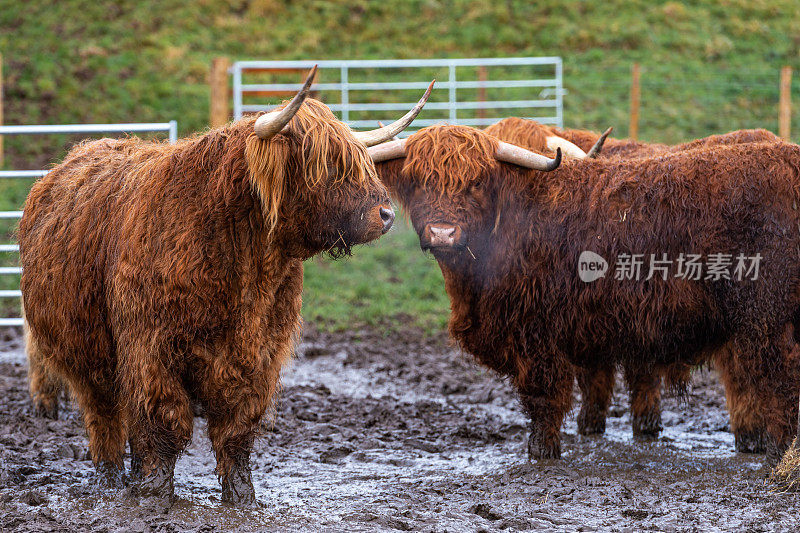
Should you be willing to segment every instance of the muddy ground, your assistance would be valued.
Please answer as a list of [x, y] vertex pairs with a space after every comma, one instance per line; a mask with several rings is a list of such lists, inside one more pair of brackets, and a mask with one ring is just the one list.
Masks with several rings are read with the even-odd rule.
[[686, 404], [673, 397], [664, 400], [664, 436], [654, 444], [632, 441], [625, 394], [619, 383], [605, 436], [578, 437], [573, 413], [564, 427], [562, 460], [528, 464], [525, 453], [525, 420], [511, 387], [448, 345], [446, 338], [423, 340], [411, 333], [384, 338], [373, 332], [330, 336], [308, 331], [292, 366], [285, 373], [274, 423], [267, 425], [253, 452], [253, 477], [259, 503], [254, 509], [223, 508], [203, 419], [196, 419], [194, 440], [176, 465], [177, 504], [166, 515], [152, 515], [121, 493], [94, 491], [86, 438], [75, 406], [68, 407], [57, 422], [31, 417], [25, 379], [25, 365], [19, 341], [11, 339], [0, 353], [0, 531], [216, 531], [493, 531], [497, 530], [608, 531], [796, 531], [800, 526], [797, 494], [773, 494], [765, 487], [762, 457], [736, 454], [720, 385], [712, 371], [696, 372]]

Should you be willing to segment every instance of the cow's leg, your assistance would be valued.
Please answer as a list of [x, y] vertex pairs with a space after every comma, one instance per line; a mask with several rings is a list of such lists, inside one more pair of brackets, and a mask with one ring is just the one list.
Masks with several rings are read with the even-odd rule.
[[571, 405], [574, 376], [573, 367], [565, 361], [558, 364], [544, 365], [539, 361], [534, 367], [530, 368], [524, 376], [519, 376], [517, 380], [522, 404], [531, 421], [531, 431], [528, 443], [529, 460], [560, 458], [561, 451], [560, 440], [560, 431], [563, 420]]
[[286, 343], [275, 347], [272, 355], [244, 350], [234, 350], [226, 346], [195, 349], [195, 359], [200, 366], [197, 383], [198, 391], [208, 423], [208, 433], [217, 461], [216, 471], [222, 488], [222, 501], [227, 504], [238, 505], [249, 505], [255, 503], [255, 493], [251, 478], [250, 455], [255, 437], [260, 427], [261, 420], [270, 405], [278, 383], [280, 370], [290, 356], [288, 338]]
[[237, 330], [236, 338], [213, 347], [195, 347], [194, 360], [198, 364], [197, 381], [202, 405], [208, 421], [208, 432], [217, 460], [217, 472], [221, 485], [223, 503], [235, 505], [249, 505], [255, 502], [255, 493], [252, 483], [249, 461], [254, 438], [277, 390], [281, 370], [292, 356], [292, 337], [298, 332], [302, 287], [302, 263], [298, 261], [291, 265], [268, 310], [255, 308], [242, 315], [248, 316]]
[[178, 456], [188, 444], [192, 436], [193, 414], [189, 396], [178, 377], [177, 372], [166, 368], [157, 358], [139, 359], [139, 365], [127, 365], [135, 367], [124, 381], [130, 398], [132, 469], [133, 473], [141, 465], [141, 478], [133, 491], [137, 495], [166, 501], [168, 505], [174, 500], [174, 467]]
[[793, 328], [788, 324], [786, 329], [767, 338], [760, 337], [756, 335], [741, 336], [733, 341], [732, 348], [727, 356], [729, 367], [734, 374], [742, 377], [741, 382], [750, 384], [747, 392], [754, 395], [764, 420], [766, 462], [767, 466], [775, 466], [788, 447], [797, 430], [798, 408], [798, 372], [800, 368], [800, 348], [793, 336]]
[[124, 450], [126, 438], [126, 434], [122, 411], [118, 397], [114, 392], [114, 386], [109, 384], [100, 385], [86, 381], [74, 381], [70, 384], [83, 414], [85, 426], [88, 434], [90, 451], [98, 476], [98, 480], [101, 487], [123, 488], [125, 478], [124, 473]]
[[29, 388], [35, 416], [58, 419], [59, 397], [63, 387], [63, 380], [46, 366], [39, 346], [26, 324], [25, 329], [25, 346], [28, 362], [28, 374]]
[[577, 380], [581, 393], [581, 408], [577, 418], [578, 430], [581, 435], [601, 434], [605, 432], [607, 412], [612, 398], [615, 376], [615, 365], [605, 365], [595, 369], [591, 369], [576, 367]]
[[644, 439], [653, 439], [657, 438], [662, 428], [661, 419], [661, 377], [659, 372], [652, 368], [644, 368], [629, 364], [625, 364], [624, 369], [625, 378], [629, 390], [631, 415], [633, 434], [635, 438]]
[[224, 403], [220, 397], [209, 398], [215, 408], [207, 410], [208, 424], [208, 432], [217, 461], [217, 473], [222, 489], [222, 501], [227, 504], [240, 505], [249, 505], [255, 502], [255, 493], [251, 478], [250, 455], [259, 423], [268, 406], [260, 393], [246, 398], [244, 394], [236, 398], [230, 398]]
[[728, 357], [717, 356], [714, 361], [716, 369], [725, 388], [726, 402], [730, 418], [731, 430], [734, 434], [736, 451], [743, 453], [764, 453], [765, 447], [764, 409], [759, 403], [759, 395], [752, 385], [751, 376], [741, 369], [737, 369], [736, 361], [739, 357], [735, 354], [728, 354]]
[[255, 436], [260, 426], [260, 421], [268, 408], [277, 384], [278, 374], [256, 371], [247, 376], [239, 373], [237, 381], [229, 383], [219, 375], [217, 381], [201, 383], [204, 408], [208, 422], [208, 433], [217, 461], [216, 471], [222, 488], [222, 501], [227, 504], [240, 505], [249, 505], [255, 503], [255, 492], [252, 483], [250, 465], [250, 456]]

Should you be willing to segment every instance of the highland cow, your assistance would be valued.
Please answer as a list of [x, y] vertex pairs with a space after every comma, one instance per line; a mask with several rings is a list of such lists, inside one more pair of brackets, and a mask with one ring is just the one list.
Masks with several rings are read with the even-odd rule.
[[416, 107], [397, 122], [374, 131], [354, 133], [317, 100], [307, 99], [315, 68], [299, 94], [281, 109], [241, 120], [175, 144], [105, 139], [77, 145], [63, 161], [33, 186], [26, 202], [19, 233], [26, 318], [38, 357], [46, 369], [66, 379], [83, 412], [92, 457], [103, 485], [120, 486], [124, 480], [123, 452], [130, 438], [133, 493], [172, 501], [174, 462], [192, 437], [193, 403], [200, 403], [206, 416], [224, 503], [248, 504], [255, 499], [248, 460], [257, 428], [270, 404], [299, 327], [303, 270], [302, 261], [320, 253], [347, 254], [352, 246], [377, 239], [391, 227], [394, 217], [385, 188], [378, 179], [366, 147], [390, 139], [411, 122], [427, 99], [431, 87]]
[[[456, 125], [425, 128], [405, 140], [395, 141], [370, 149], [383, 180], [408, 213], [424, 250], [430, 250], [440, 266], [451, 302], [450, 333], [460, 346], [484, 364], [511, 379], [532, 422], [528, 448], [531, 459], [560, 457], [560, 426], [571, 405], [572, 365], [591, 370], [619, 363], [650, 374], [661, 367], [692, 366], [709, 361], [712, 353], [724, 358], [733, 375], [749, 377], [741, 383], [759, 401], [764, 418], [768, 462], [773, 463], [787, 447], [797, 425], [800, 348], [794, 334], [800, 312], [800, 147], [786, 143], [755, 143], [708, 147], [642, 159], [568, 159], [561, 167], [546, 174], [499, 162], [494, 155], [500, 141], [484, 132]], [[678, 259], [692, 253], [706, 259], [717, 253], [760, 257], [758, 278], [679, 277], [674, 268], [662, 275], [620, 278], [612, 274], [624, 265], [624, 255]], [[578, 277], [579, 256], [586, 250], [607, 258], [610, 274], [587, 283]]]
[[[504, 119], [484, 130], [501, 140], [544, 153], [553, 150], [555, 146], [562, 146], [575, 157], [585, 157], [584, 152], [598, 153], [597, 144], [604, 140], [602, 157], [639, 158], [658, 154], [679, 152], [699, 147], [754, 142], [778, 142], [781, 138], [766, 130], [741, 130], [719, 135], [715, 135], [674, 146], [608, 138], [604, 138], [608, 131], [602, 135], [584, 130], [555, 128], [530, 120], [513, 117]], [[757, 406], [757, 399], [746, 394], [747, 388], [738, 383], [743, 377], [733, 375], [725, 365], [726, 358], [715, 358], [715, 365], [724, 384], [736, 450], [745, 453], [763, 453], [764, 449], [761, 409]], [[661, 376], [638, 373], [635, 368], [626, 366], [623, 373], [631, 397], [631, 417], [634, 436], [641, 438], [656, 438], [661, 430]], [[577, 418], [579, 433], [584, 434], [604, 433], [607, 413], [612, 398], [615, 374], [615, 366], [606, 366], [590, 373], [576, 368], [582, 398], [581, 408]], [[671, 383], [683, 383], [689, 380], [689, 368], [682, 365], [664, 370], [670, 374], [667, 381]]]

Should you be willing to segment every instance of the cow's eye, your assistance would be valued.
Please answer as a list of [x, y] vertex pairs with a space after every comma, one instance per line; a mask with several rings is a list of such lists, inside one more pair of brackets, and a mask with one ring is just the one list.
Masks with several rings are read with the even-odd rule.
[[333, 180], [337, 180], [339, 177], [339, 168], [337, 165], [333, 164], [328, 164], [326, 168], [328, 176], [329, 179]]

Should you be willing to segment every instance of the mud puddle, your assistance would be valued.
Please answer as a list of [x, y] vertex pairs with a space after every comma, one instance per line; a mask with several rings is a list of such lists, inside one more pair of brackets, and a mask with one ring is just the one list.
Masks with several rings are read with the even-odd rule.
[[451, 348], [444, 339], [424, 340], [410, 334], [385, 337], [368, 331], [347, 335], [325, 335], [308, 331], [293, 366], [286, 371], [274, 421], [266, 424], [252, 456], [254, 485], [260, 502], [254, 510], [223, 508], [203, 419], [195, 419], [195, 437], [176, 467], [177, 504], [167, 515], [155, 514], [113, 491], [99, 494], [93, 488], [84, 432], [74, 405], [62, 410], [62, 420], [48, 421], [31, 417], [26, 388], [24, 359], [19, 344], [7, 341], [0, 356], [0, 528], [4, 531], [214, 531], [219, 530], [262, 531], [493, 531], [497, 530], [608, 531], [794, 531], [800, 527], [796, 495], [771, 494], [763, 484], [762, 457], [735, 454], [721, 387], [712, 371], [696, 372], [686, 403], [668, 397], [664, 399], [664, 435], [657, 443], [632, 440], [624, 388], [618, 385], [604, 437], [578, 437], [573, 413], [564, 425], [563, 460], [529, 464], [525, 456], [526, 422], [511, 387]]

